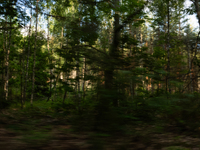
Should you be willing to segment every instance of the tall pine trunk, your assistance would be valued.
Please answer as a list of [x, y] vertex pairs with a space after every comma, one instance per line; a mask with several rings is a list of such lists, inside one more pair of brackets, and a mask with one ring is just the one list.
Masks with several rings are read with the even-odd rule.
[[85, 78], [87, 69], [86, 66], [86, 57], [84, 57], [84, 59], [83, 63], [84, 61], [83, 66], [83, 77], [82, 88], [83, 96], [82, 96], [84, 100], [85, 96]]
[[25, 81], [24, 86], [24, 90], [23, 94], [24, 102], [25, 104], [26, 98], [26, 93], [28, 78], [28, 74], [29, 64], [29, 60], [31, 48], [30, 44], [31, 46], [30, 39], [31, 31], [32, 17], [32, 7], [31, 9], [31, 13], [30, 22], [28, 34], [28, 51], [27, 55], [26, 68]]
[[[23, 44], [24, 47], [22, 52], [22, 56], [20, 57], [21, 71], [22, 72], [21, 75], [21, 107], [23, 110], [24, 100], [24, 92], [23, 94], [24, 90], [24, 86], [25, 74], [25, 59], [24, 61], [25, 55], [24, 57], [26, 42], [25, 44], [26, 40], [25, 42], [25, 36], [24, 39], [24, 46]], [[25, 25], [25, 18], [24, 20], [24, 27]], [[26, 6], [25, 9], [26, 11]]]
[[[10, 25], [9, 38], [9, 42], [8, 46], [6, 50], [6, 57], [5, 68], [5, 72], [6, 74], [4, 86], [5, 96], [5, 100], [8, 100], [8, 96], [9, 84], [9, 58], [10, 54], [11, 40], [11, 29], [12, 31], [11, 26], [11, 17], [10, 20]], [[7, 44], [7, 37], [6, 39], [6, 46]]]
[[38, 18], [38, 4], [39, 0], [37, 0], [36, 5], [36, 20], [35, 35], [35, 41], [34, 48], [33, 63], [33, 68], [32, 81], [32, 85], [31, 100], [31, 105], [33, 105], [34, 92], [35, 80], [35, 69], [36, 57], [37, 43], [37, 32]]
[[[47, 46], [49, 57], [49, 63], [52, 64], [51, 58], [50, 56], [51, 52], [50, 54], [49, 40], [50, 39], [49, 34], [49, 17], [47, 14]], [[51, 67], [49, 71], [50, 78], [50, 82], [49, 85], [50, 83], [49, 87], [50, 89], [49, 90], [50, 92], [48, 96], [47, 103], [50, 99], [52, 94], [52, 77], [53, 73]], [[48, 1], [47, 3], [47, 10], [48, 8]]]
[[[120, 24], [119, 23], [119, 12], [116, 11], [114, 17], [114, 28], [113, 39], [110, 49], [109, 53], [110, 57], [113, 61], [115, 61], [117, 60], [119, 56], [118, 57], [119, 53], [119, 50], [118, 50], [120, 42], [120, 30], [118, 30]], [[114, 64], [110, 64], [106, 69], [104, 74], [105, 78], [105, 87], [106, 91], [109, 91], [113, 93], [116, 91], [115, 87], [113, 85], [114, 68]], [[112, 94], [114, 97], [111, 98], [113, 103], [113, 106], [117, 106], [118, 102], [117, 97], [116, 99], [116, 95]], [[119, 0], [115, 0], [114, 3], [115, 7], [118, 8], [119, 6]], [[108, 100], [107, 101], [108, 103]]]
[[76, 95], [78, 102], [78, 108], [80, 111], [80, 86], [79, 73], [80, 75], [79, 66], [79, 50], [77, 53], [76, 67], [76, 91], [77, 95]]
[[192, 60], [192, 64], [191, 63], [192, 67], [193, 71], [194, 71], [193, 73], [194, 77], [193, 82], [193, 88], [194, 88], [193, 90], [197, 91], [198, 89], [198, 73], [196, 72], [197, 70], [197, 66], [195, 66], [195, 64], [193, 62], [196, 58], [197, 60], [197, 45], [199, 41], [200, 29], [200, 13], [199, 0], [193, 0], [192, 2], [194, 3], [196, 11], [199, 24], [199, 31], [196, 42], [195, 49], [194, 48], [195, 52], [194, 56]]
[[[3, 31], [3, 61], [2, 66], [3, 70], [2, 75], [2, 96], [5, 100], [5, 93], [4, 88], [5, 84], [6, 72], [5, 66], [6, 66], [5, 62], [6, 64], [6, 59], [7, 45], [7, 31], [6, 33], [4, 29]], [[5, 27], [6, 26], [8, 25], [5, 23]], [[4, 21], [6, 22], [8, 20]]]
[[167, 67], [167, 71], [168, 73], [166, 83], [166, 91], [170, 91], [168, 92], [171, 93], [170, 82], [169, 77], [170, 79], [170, 12], [169, 8], [170, 10], [169, 6], [170, 8], [169, 4], [169, 0], [167, 2], [167, 13], [168, 11], [167, 18], [167, 61], [168, 59]]
[[[56, 100], [56, 98], [57, 92], [56, 94], [57, 88], [57, 84], [60, 77], [62, 73], [61, 74], [61, 70], [57, 75], [57, 77], [54, 85], [55, 91], [54, 89], [55, 93], [52, 101]], [[63, 28], [62, 26], [61, 39], [60, 47], [62, 50], [63, 40]], [[59, 63], [61, 63], [61, 59], [59, 56]]]

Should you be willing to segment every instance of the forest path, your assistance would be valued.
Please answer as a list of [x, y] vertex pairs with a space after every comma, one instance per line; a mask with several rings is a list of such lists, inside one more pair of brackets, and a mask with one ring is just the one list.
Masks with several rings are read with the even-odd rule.
[[15, 113], [8, 113], [0, 114], [0, 149], [5, 150], [71, 150], [135, 150], [200, 150], [200, 137], [199, 132], [188, 132], [176, 133], [175, 131], [178, 127], [169, 126], [168, 130], [163, 130], [161, 126], [152, 126], [154, 125], [136, 127], [132, 128], [131, 134], [127, 136], [123, 135], [110, 136], [105, 134], [96, 134], [92, 132], [75, 132], [69, 122], [68, 123], [67, 118], [60, 119], [62, 118], [53, 117], [45, 114], [31, 114], [33, 115], [23, 113], [19, 114]]

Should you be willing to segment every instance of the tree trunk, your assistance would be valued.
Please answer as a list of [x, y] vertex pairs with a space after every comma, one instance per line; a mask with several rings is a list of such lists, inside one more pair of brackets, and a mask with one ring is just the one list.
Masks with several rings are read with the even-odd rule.
[[36, 57], [37, 43], [37, 32], [38, 18], [38, 4], [39, 0], [37, 0], [36, 7], [36, 20], [35, 35], [35, 42], [34, 49], [33, 64], [33, 68], [32, 81], [32, 85], [31, 100], [31, 105], [33, 105], [34, 93], [35, 79], [35, 69]]
[[[9, 84], [9, 57], [10, 53], [11, 41], [11, 30], [13, 29], [10, 29], [9, 34], [9, 43], [6, 53], [6, 57], [5, 68], [6, 66], [5, 71], [6, 74], [4, 86], [5, 94], [5, 100], [8, 100], [8, 96]], [[10, 28], [11, 26], [11, 17], [10, 19]], [[7, 41], [6, 44], [7, 46]]]
[[[154, 35], [151, 35], [151, 43], [150, 54], [153, 55], [153, 47], [154, 49], [153, 43], [154, 39]], [[154, 82], [152, 77], [151, 84], [151, 88], [152, 88], [151, 92], [154, 93], [154, 85], [153, 81]]]
[[[135, 90], [134, 86], [135, 86], [131, 78], [130, 80], [130, 94], [132, 99], [132, 101], [135, 93], [135, 91], [133, 90]], [[133, 37], [132, 25], [131, 27], [132, 24], [130, 22], [129, 27], [129, 33], [131, 37], [132, 39]], [[132, 56], [133, 43], [132, 45], [131, 43], [130, 47], [129, 56]], [[131, 67], [130, 69], [132, 69]], [[134, 34], [134, 36], [135, 36], [135, 35]]]
[[199, 24], [200, 26], [200, 11], [199, 4], [199, 0], [190, 0], [194, 3], [196, 11]]
[[[50, 54], [49, 39], [49, 17], [47, 14], [47, 46], [49, 57], [49, 63], [53, 64], [52, 63], [51, 58], [50, 59]], [[53, 73], [51, 67], [49, 71], [50, 79], [50, 81], [49, 85], [50, 83], [49, 88], [50, 88], [49, 91], [50, 89], [50, 94], [48, 96], [47, 103], [50, 99], [52, 94], [52, 77]], [[47, 3], [47, 10], [48, 8], [48, 1]]]
[[84, 64], [83, 69], [83, 79], [82, 86], [83, 98], [85, 97], [85, 82], [86, 70], [87, 70], [86, 65], [86, 57], [84, 57], [84, 62], [83, 66]]
[[27, 86], [28, 74], [29, 64], [30, 50], [31, 47], [29, 46], [31, 45], [30, 42], [31, 27], [32, 19], [32, 7], [31, 9], [31, 13], [30, 22], [28, 34], [28, 52], [27, 56], [26, 69], [25, 81], [24, 88], [24, 92], [23, 93], [24, 97], [23, 95], [24, 99], [24, 104], [26, 100], [26, 92]]
[[195, 48], [195, 52], [194, 56], [192, 60], [192, 65], [191, 63], [192, 67], [192, 68], [194, 72], [192, 73], [194, 73], [193, 86], [194, 89], [192, 89], [196, 91], [198, 87], [198, 77], [196, 76], [198, 76], [196, 72], [196, 66], [194, 66], [193, 61], [195, 59], [197, 59], [197, 45], [199, 41], [200, 29], [200, 11], [199, 4], [199, 0], [192, 0], [194, 1], [190, 0], [194, 3], [196, 9], [198, 21], [199, 23], [199, 33], [198, 34], [196, 43]]
[[[7, 58], [8, 46], [8, 42], [7, 44], [8, 40], [8, 36], [7, 38], [8, 34], [7, 30], [4, 34], [5, 44], [4, 59], [4, 79], [3, 88], [4, 94], [3, 95], [5, 100], [7, 100], [6, 97], [6, 91], [7, 89], [6, 90], [7, 86], [6, 88], [7, 74]], [[6, 29], [7, 28], [7, 24], [6, 22], [5, 24]], [[7, 15], [5, 18], [6, 21], [7, 22]]]
[[24, 75], [24, 61], [22, 57], [23, 56], [20, 56], [20, 60], [21, 74], [21, 109], [23, 109], [23, 87], [24, 77], [23, 79]]
[[[54, 89], [55, 93], [52, 101], [54, 101], [56, 98], [57, 93], [56, 92], [57, 87], [57, 83], [61, 75], [61, 71], [60, 71], [57, 76], [54, 86], [55, 90]], [[62, 50], [63, 40], [63, 28], [62, 26], [61, 39], [60, 47]], [[61, 60], [59, 56], [59, 63], [61, 63]]]
[[[119, 23], [119, 12], [116, 11], [114, 17], [114, 28], [113, 39], [109, 53], [110, 57], [113, 61], [115, 61], [119, 58], [118, 54], [119, 56], [119, 52], [120, 36], [120, 30], [118, 30], [120, 24]], [[109, 64], [111, 65], [107, 67], [105, 71], [105, 87], [106, 91], [108, 91], [115, 92], [116, 90], [113, 85], [114, 66], [114, 64]], [[113, 106], [117, 106], [118, 102], [118, 100], [115, 95], [115, 97], [112, 97]], [[114, 2], [115, 8], [118, 8], [119, 6], [119, 0], [115, 0]], [[107, 101], [108, 103], [108, 100]]]
[[64, 95], [63, 99], [63, 103], [64, 105], [65, 101], [67, 95], [67, 91], [66, 89]]
[[[65, 102], [65, 100], [67, 96], [67, 90], [65, 88], [65, 92], [63, 98], [63, 105]], [[68, 83], [68, 77], [64, 77], [67, 75], [65, 74], [64, 73], [63, 78], [64, 82], [67, 83]]]
[[76, 88], [77, 88], [76, 91], [77, 95], [76, 96], [78, 100], [78, 107], [80, 111], [80, 87], [79, 74], [79, 52], [77, 52], [77, 56], [76, 65], [76, 81], [77, 79]]
[[[19, 58], [21, 58], [20, 60], [20, 62], [22, 58], [21, 72], [22, 72], [21, 75], [21, 109], [23, 109], [24, 101], [24, 92], [23, 94], [24, 90], [24, 86], [25, 74], [25, 67], [24, 69], [25, 63], [24, 65], [25, 61], [24, 62], [25, 58], [24, 60], [25, 57], [24, 57], [26, 42], [25, 44], [26, 40], [25, 42], [25, 36], [24, 39], [24, 47], [22, 53], [22, 57]], [[25, 25], [25, 19], [24, 21], [24, 27]], [[26, 6], [25, 8], [24, 12], [26, 10]], [[21, 65], [21, 62], [20, 63]]]
[[[3, 34], [3, 57], [4, 59], [2, 65], [3, 70], [2, 75], [2, 95], [4, 100], [5, 98], [5, 93], [4, 89], [6, 74], [6, 68], [5, 70], [6, 63], [6, 59], [7, 45], [7, 34], [4, 29]], [[4, 25], [7, 26], [7, 25], [8, 24]]]
[[59, 77], [61, 73], [61, 70], [57, 75], [56, 79], [54, 83], [54, 89], [55, 93], [53, 98], [52, 101], [55, 101], [56, 99], [56, 95], [57, 83], [59, 79]]
[[167, 73], [168, 71], [167, 75], [168, 73], [167, 78], [166, 87], [166, 91], [170, 91], [168, 92], [171, 93], [170, 82], [169, 78], [170, 74], [170, 21], [169, 23], [170, 19], [170, 12], [169, 8], [170, 10], [169, 6], [170, 8], [169, 4], [169, 0], [168, 0], [167, 5], [167, 12], [168, 10], [167, 19], [168, 20], [167, 23], [168, 21], [167, 26], [168, 29], [167, 34], [167, 55], [168, 53], [167, 57], [168, 61], [167, 68]]

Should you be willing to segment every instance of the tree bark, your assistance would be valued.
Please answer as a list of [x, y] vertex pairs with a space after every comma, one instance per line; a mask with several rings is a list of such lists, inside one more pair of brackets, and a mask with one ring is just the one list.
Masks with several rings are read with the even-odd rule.
[[21, 73], [21, 109], [23, 109], [23, 90], [24, 76], [24, 61], [21, 55], [20, 57], [20, 63], [21, 71], [20, 69]]
[[[120, 31], [119, 26], [120, 28], [119, 19], [119, 12], [116, 11], [114, 17], [114, 28], [113, 39], [109, 53], [110, 57], [113, 61], [116, 61], [118, 58], [119, 52], [120, 36]], [[109, 64], [111, 65], [107, 67], [104, 74], [105, 76], [105, 87], [106, 91], [116, 92], [115, 91], [113, 84], [114, 67], [114, 64]], [[116, 96], [112, 98], [113, 106], [117, 106], [118, 102], [118, 101], [116, 97]], [[119, 6], [119, 0], [115, 0], [114, 2], [115, 8], [118, 8]]]
[[[52, 101], [54, 101], [56, 98], [56, 93], [57, 95], [56, 91], [57, 87], [57, 83], [59, 79], [59, 78], [61, 75], [61, 71], [60, 71], [57, 76], [54, 86], [55, 90], [54, 89], [55, 93]], [[62, 28], [61, 35], [61, 40], [60, 47], [62, 50], [63, 40], [63, 26]], [[61, 58], [59, 56], [59, 64], [61, 62]]]
[[168, 59], [167, 70], [168, 73], [167, 74], [166, 91], [170, 91], [168, 92], [171, 93], [170, 82], [169, 78], [170, 74], [170, 7], [169, 9], [170, 5], [169, 7], [170, 3], [169, 5], [170, 0], [168, 0], [167, 3], [167, 10], [168, 14], [167, 15], [167, 21], [168, 19], [167, 23], [168, 21], [167, 26], [168, 30], [167, 28], [168, 32], [167, 30], [167, 56], [168, 54], [167, 59]]
[[[65, 92], [63, 97], [63, 105], [65, 103], [65, 100], [67, 96], [67, 93], [68, 91], [65, 89]], [[64, 76], [63, 79], [66, 79], [64, 80], [65, 83], [68, 83], [68, 76], [66, 74], [63, 75]], [[67, 76], [65, 77], [65, 76]]]
[[[4, 89], [6, 74], [6, 68], [5, 70], [6, 63], [6, 59], [7, 45], [7, 32], [6, 34], [4, 29], [3, 32], [3, 61], [2, 66], [3, 70], [2, 75], [2, 95], [4, 100], [5, 98], [5, 93]], [[7, 27], [7, 24], [6, 25]]]
[[[49, 57], [49, 63], [53, 64], [52, 63], [51, 58], [50, 59], [50, 54], [49, 39], [49, 16], [47, 16], [47, 46]], [[49, 71], [50, 79], [50, 84], [49, 82], [50, 85], [49, 86], [50, 90], [49, 88], [50, 92], [48, 96], [47, 103], [50, 99], [52, 94], [52, 77], [53, 73], [51, 67]], [[47, 10], [48, 8], [48, 1], [47, 3]]]
[[34, 91], [35, 85], [35, 69], [36, 57], [37, 43], [37, 32], [38, 18], [38, 4], [39, 0], [37, 0], [36, 5], [36, 20], [35, 35], [35, 43], [34, 48], [33, 63], [33, 68], [32, 81], [32, 85], [31, 100], [31, 105], [33, 105], [34, 93], [35, 89]]
[[77, 53], [76, 67], [76, 79], [77, 81], [76, 86], [77, 90], [76, 88], [78, 102], [78, 107], [80, 107], [80, 86], [79, 73], [80, 72], [79, 69], [79, 50]]
[[[11, 40], [11, 30], [13, 29], [10, 29], [9, 34], [9, 44], [6, 50], [6, 57], [5, 68], [6, 66], [5, 71], [6, 74], [4, 86], [5, 96], [5, 100], [8, 100], [8, 96], [9, 84], [9, 58], [10, 54]], [[10, 28], [11, 26], [11, 17], [10, 19]], [[6, 40], [7, 41], [7, 37]], [[7, 42], [6, 43], [7, 46]]]
[[26, 100], [26, 91], [27, 87], [28, 75], [29, 63], [30, 51], [31, 49], [30, 44], [31, 46], [30, 41], [31, 28], [32, 18], [32, 7], [31, 9], [31, 13], [30, 22], [28, 34], [28, 52], [27, 56], [26, 69], [25, 81], [24, 88], [24, 92], [23, 93], [24, 97], [23, 95], [24, 99], [24, 104]]
[[82, 62], [84, 62], [83, 66], [84, 64], [83, 69], [83, 77], [82, 88], [83, 96], [82, 96], [84, 99], [85, 95], [85, 82], [86, 70], [87, 70], [86, 65], [86, 57], [84, 57], [84, 61]]
[[[24, 46], [23, 44], [24, 47], [22, 53], [22, 57], [20, 57], [21, 71], [22, 72], [21, 75], [21, 109], [23, 109], [24, 101], [24, 87], [25, 73], [25, 66], [24, 62], [25, 64], [25, 58], [24, 60], [25, 56], [24, 57], [26, 42], [25, 44], [26, 40], [25, 42], [25, 36], [24, 38]], [[24, 21], [24, 27], [25, 25], [25, 19]], [[26, 10], [26, 6], [25, 8], [24, 12]]]
[[197, 45], [199, 41], [200, 29], [200, 13], [199, 0], [191, 0], [194, 4], [196, 9], [198, 21], [199, 23], [199, 33], [198, 34], [196, 43], [195, 48], [195, 52], [194, 56], [192, 60], [192, 65], [191, 63], [192, 67], [192, 68], [194, 72], [193, 72], [195, 80], [193, 80], [193, 88], [195, 89], [192, 89], [196, 91], [198, 87], [198, 78], [196, 72], [196, 66], [194, 66], [193, 61], [195, 59], [197, 59]]

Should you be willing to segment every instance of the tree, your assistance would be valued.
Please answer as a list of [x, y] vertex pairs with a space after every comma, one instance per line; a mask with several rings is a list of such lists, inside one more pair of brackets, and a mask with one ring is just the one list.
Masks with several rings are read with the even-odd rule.
[[[9, 96], [9, 80], [10, 60], [10, 53], [13, 46], [12, 43], [12, 32], [22, 27], [21, 22], [25, 16], [25, 14], [17, 4], [18, 3], [14, 0], [10, 0], [8, 1], [2, 1], [2, 5], [0, 6], [1, 10], [0, 13], [2, 16], [2, 23], [1, 30], [3, 30], [3, 35], [5, 40], [3, 44], [4, 52], [4, 56], [3, 54], [4, 60], [3, 64], [4, 63], [3, 67], [4, 71], [3, 80], [4, 94], [4, 99], [7, 100], [8, 100]], [[9, 23], [9, 27], [8, 25]]]

